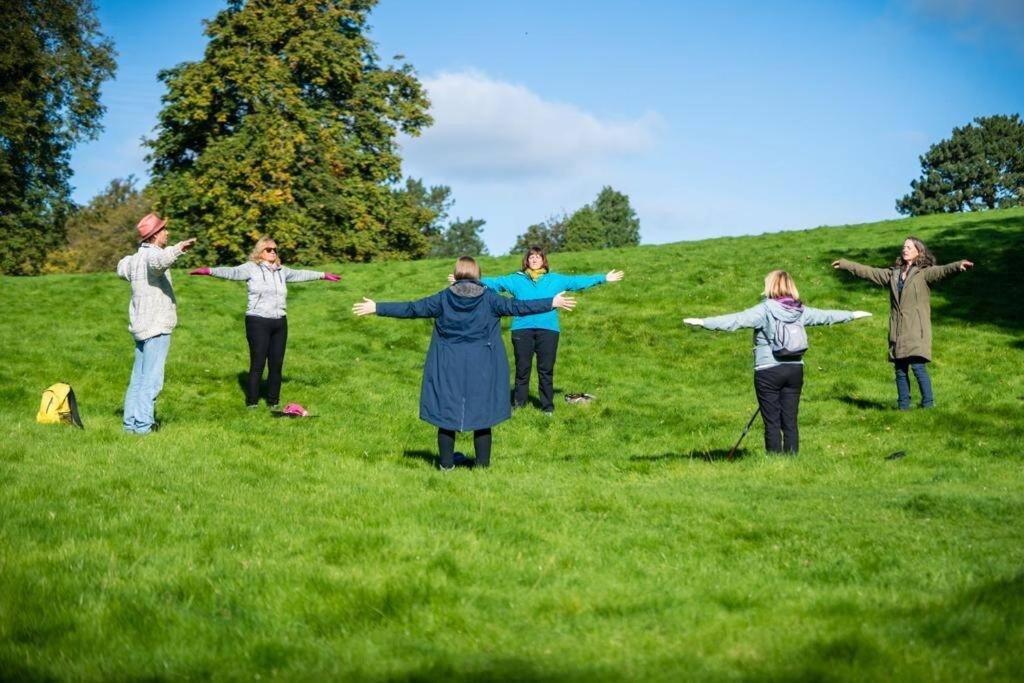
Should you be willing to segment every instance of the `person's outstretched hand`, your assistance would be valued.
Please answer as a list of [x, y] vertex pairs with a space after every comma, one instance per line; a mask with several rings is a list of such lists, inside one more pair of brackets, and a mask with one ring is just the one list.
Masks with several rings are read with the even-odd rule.
[[872, 316], [871, 312], [861, 311], [854, 311], [852, 314], [853, 319], [859, 319]]
[[840, 260], [836, 260], [831, 263], [831, 265], [834, 269], [838, 269], [840, 266]]
[[336, 274], [330, 273], [324, 273], [324, 274], [322, 279], [328, 281], [332, 282], [336, 282], [340, 280], [340, 276]]
[[454, 284], [455, 282], [455, 278], [454, 274], [450, 273], [449, 273], [447, 277], [447, 278], [449, 285]]
[[624, 272], [620, 270], [615, 270], [613, 269], [607, 273], [606, 278], [606, 282], [617, 282], [623, 279], [624, 275]]
[[189, 275], [204, 276], [208, 276], [212, 274], [211, 267], [200, 267], [189, 272]]
[[576, 305], [576, 299], [569, 296], [568, 297], [564, 291], [559, 293], [552, 299], [552, 308], [560, 308], [566, 311], [571, 311]]
[[974, 266], [973, 262], [967, 260], [963, 260], [960, 262], [959, 269], [960, 271], [964, 271]]
[[686, 324], [696, 326], [703, 326], [703, 319], [699, 318], [684, 318], [683, 322]]
[[352, 310], [354, 314], [358, 316], [371, 315], [376, 313], [376, 304], [373, 300], [364, 297], [362, 302], [358, 302], [354, 304]]
[[189, 238], [174, 245], [183, 252], [187, 251], [196, 243], [196, 238]]

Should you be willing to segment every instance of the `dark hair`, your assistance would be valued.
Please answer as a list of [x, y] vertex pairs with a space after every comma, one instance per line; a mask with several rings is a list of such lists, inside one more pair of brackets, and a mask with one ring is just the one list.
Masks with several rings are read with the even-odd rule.
[[545, 252], [543, 248], [539, 246], [531, 246], [524, 255], [522, 263], [522, 270], [525, 271], [529, 268], [529, 257], [534, 254], [542, 256], [542, 267], [545, 271], [549, 270], [548, 260]]
[[[905, 239], [912, 242], [919, 253], [913, 264], [920, 268], [932, 266], [936, 264], [936, 258], [924, 243], [920, 239], [913, 236], [909, 236]], [[904, 264], [901, 252], [895, 261], [894, 265], [901, 268]]]

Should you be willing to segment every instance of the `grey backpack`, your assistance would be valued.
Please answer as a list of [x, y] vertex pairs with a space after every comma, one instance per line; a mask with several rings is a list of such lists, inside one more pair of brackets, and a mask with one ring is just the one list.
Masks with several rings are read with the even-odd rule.
[[808, 340], [805, 327], [802, 321], [802, 316], [796, 320], [791, 322], [779, 320], [772, 315], [774, 337], [770, 341], [772, 353], [778, 358], [800, 358], [808, 350]]

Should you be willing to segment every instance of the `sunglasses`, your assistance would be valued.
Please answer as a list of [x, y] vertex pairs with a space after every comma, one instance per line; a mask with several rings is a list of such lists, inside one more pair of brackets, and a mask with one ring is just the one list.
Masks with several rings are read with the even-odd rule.
[[277, 253], [277, 249], [273, 247], [267, 247], [262, 251], [272, 253]]

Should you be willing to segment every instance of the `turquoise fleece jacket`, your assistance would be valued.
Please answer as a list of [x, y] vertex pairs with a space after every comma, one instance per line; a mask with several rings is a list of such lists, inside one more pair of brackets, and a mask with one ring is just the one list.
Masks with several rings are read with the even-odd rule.
[[[527, 300], [551, 298], [563, 291], [576, 291], [585, 289], [606, 282], [605, 274], [583, 275], [567, 275], [549, 272], [534, 281], [524, 272], [518, 271], [505, 276], [481, 278], [480, 282], [485, 286], [497, 292], [511, 294], [514, 299]], [[511, 327], [512, 331], [526, 329], [542, 329], [560, 332], [557, 308], [544, 313], [514, 317]]]

